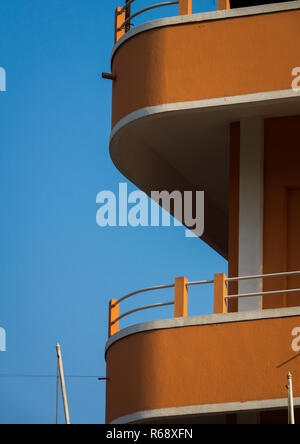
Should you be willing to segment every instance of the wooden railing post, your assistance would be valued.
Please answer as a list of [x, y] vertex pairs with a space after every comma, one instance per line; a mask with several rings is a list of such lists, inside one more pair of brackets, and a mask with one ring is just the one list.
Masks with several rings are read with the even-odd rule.
[[188, 279], [184, 277], [177, 277], [179, 278], [175, 278], [175, 284], [174, 305], [174, 317], [187, 317], [188, 295], [188, 291], [187, 287]]
[[117, 299], [111, 299], [109, 302], [109, 322], [108, 327], [109, 331], [108, 332], [108, 336], [110, 337], [115, 334], [119, 331], [119, 322], [112, 323], [119, 317], [119, 304], [115, 305], [114, 305], [117, 301]]
[[192, 14], [192, 0], [179, 0], [179, 15], [187, 15]]
[[[125, 10], [125, 20], [129, 19], [131, 15], [131, 4], [128, 2], [131, 0], [126, 0], [126, 4], [127, 6]], [[125, 27], [125, 32], [131, 31], [130, 30], [130, 26], [131, 28], [130, 22], [128, 22]]]
[[226, 282], [227, 276], [223, 273], [219, 274], [215, 274], [214, 279], [214, 312], [215, 314], [220, 313], [226, 313], [227, 311], [226, 303], [227, 291], [227, 287]]
[[224, 10], [231, 9], [230, 2], [230, 0], [218, 0], [218, 10]]
[[124, 22], [125, 20], [125, 11], [121, 12], [122, 8], [123, 7], [117, 7], [115, 13], [115, 43], [117, 43], [120, 38], [125, 34], [125, 28], [124, 26], [121, 30], [119, 29]]

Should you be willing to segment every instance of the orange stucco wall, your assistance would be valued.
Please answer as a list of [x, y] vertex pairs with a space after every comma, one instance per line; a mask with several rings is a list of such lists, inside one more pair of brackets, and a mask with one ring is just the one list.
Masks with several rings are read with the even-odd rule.
[[299, 64], [300, 42], [300, 10], [284, 12], [163, 27], [141, 33], [129, 39], [119, 47], [113, 58], [112, 71], [116, 79], [113, 84], [112, 125], [131, 112], [148, 106], [204, 99], [291, 88], [291, 69]]
[[[291, 330], [300, 325], [300, 316], [295, 317], [237, 322], [232, 323], [175, 328], [138, 333], [122, 339], [112, 345], [107, 352], [107, 376], [109, 380], [107, 384], [107, 423], [124, 415], [140, 411], [163, 408], [205, 404], [282, 398], [286, 397], [286, 377], [288, 370], [299, 375], [300, 367], [300, 357], [291, 348], [292, 337]], [[300, 378], [294, 377], [294, 395], [300, 397]]]

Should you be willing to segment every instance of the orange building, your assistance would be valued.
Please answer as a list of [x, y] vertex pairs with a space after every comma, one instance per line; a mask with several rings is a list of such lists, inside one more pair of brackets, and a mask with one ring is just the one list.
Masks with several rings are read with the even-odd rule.
[[[203, 240], [228, 260], [229, 276], [217, 273], [212, 281], [188, 282], [186, 278], [178, 278], [168, 287], [174, 287], [174, 318], [138, 324], [119, 331], [120, 306], [124, 298], [110, 301], [109, 337], [106, 348], [107, 376], [107, 423], [141, 423], [266, 424], [287, 422], [287, 402], [286, 375], [292, 372], [296, 420], [300, 420], [300, 358], [297, 338], [300, 328], [300, 90], [292, 86], [294, 68], [300, 66], [300, 1], [218, 0], [218, 11], [192, 14], [192, 0], [178, 0], [180, 15], [152, 21], [130, 29], [130, 22], [136, 15], [132, 0], [116, 10], [115, 44], [112, 55], [112, 74], [108, 75], [113, 81], [110, 151], [113, 162], [126, 177], [148, 194], [153, 190], [205, 190], [205, 231]], [[214, 313], [207, 316], [187, 316], [189, 285], [214, 285]]]

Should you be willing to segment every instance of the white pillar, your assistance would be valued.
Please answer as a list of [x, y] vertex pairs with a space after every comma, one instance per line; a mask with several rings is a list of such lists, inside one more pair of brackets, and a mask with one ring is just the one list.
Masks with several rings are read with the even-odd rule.
[[[263, 210], [264, 188], [264, 120], [260, 117], [246, 118], [241, 120], [240, 153], [240, 203], [239, 226], [239, 276], [246, 276], [263, 274]], [[262, 292], [262, 280], [239, 281], [239, 294]], [[239, 298], [239, 311], [245, 311], [261, 309], [262, 297]]]

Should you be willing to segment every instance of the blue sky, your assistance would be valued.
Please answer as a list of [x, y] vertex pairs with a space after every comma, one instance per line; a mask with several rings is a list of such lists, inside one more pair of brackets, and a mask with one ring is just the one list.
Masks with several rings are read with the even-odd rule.
[[[55, 380], [1, 378], [1, 374], [56, 374], [56, 341], [61, 343], [64, 359], [65, 372], [70, 375], [105, 375], [104, 349], [107, 336], [108, 301], [142, 287], [172, 283], [175, 276], [186, 275], [190, 280], [211, 279], [214, 272], [226, 271], [227, 263], [198, 239], [185, 239], [184, 228], [101, 228], [96, 225], [96, 195], [103, 190], [118, 191], [118, 183], [127, 181], [116, 169], [109, 157], [108, 144], [110, 130], [111, 82], [101, 79], [101, 71], [110, 71], [110, 55], [113, 43], [114, 9], [119, 2], [110, 0], [0, 0], [0, 66], [5, 68], [7, 75], [7, 93], [0, 92], [0, 188], [1, 210], [0, 253], [0, 326], [7, 331], [7, 353], [0, 352], [0, 423], [55, 423]], [[73, 380], [67, 380], [67, 385], [72, 423], [104, 423], [105, 384], [96, 380]], [[195, 288], [190, 293], [190, 313], [194, 315], [212, 312], [212, 290]], [[172, 309], [168, 307], [160, 311], [142, 312], [121, 322], [122, 327], [136, 322], [172, 316]], [[123, 309], [172, 298], [172, 289], [158, 294], [148, 294], [124, 304]], [[152, 12], [135, 20], [135, 24], [164, 15], [176, 15], [177, 7]], [[194, 11], [216, 9], [215, 0], [194, 0]], [[141, 7], [154, 2], [139, 0]], [[60, 407], [60, 422], [64, 417]], [[129, 183], [129, 190], [136, 189]]]

